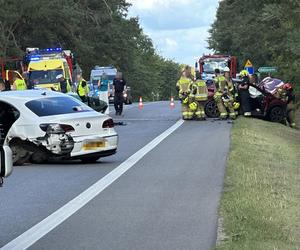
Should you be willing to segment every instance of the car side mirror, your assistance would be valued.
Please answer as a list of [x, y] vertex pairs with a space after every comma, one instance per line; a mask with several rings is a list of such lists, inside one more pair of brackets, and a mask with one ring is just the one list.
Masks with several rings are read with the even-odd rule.
[[1, 146], [0, 149], [0, 187], [3, 183], [3, 178], [5, 178], [9, 176], [11, 174], [12, 170], [12, 165], [13, 167], [12, 160], [12, 153], [11, 149], [7, 146]]

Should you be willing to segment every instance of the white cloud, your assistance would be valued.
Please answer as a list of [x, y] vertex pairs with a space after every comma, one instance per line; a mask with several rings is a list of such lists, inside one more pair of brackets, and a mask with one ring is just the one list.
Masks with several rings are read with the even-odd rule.
[[174, 50], [178, 48], [178, 44], [175, 39], [169, 38], [167, 38], [169, 37], [165, 38], [165, 44], [169, 50]]
[[138, 16], [145, 33], [151, 37], [159, 53], [163, 56], [181, 63], [194, 64], [194, 58], [210, 52], [207, 48], [208, 31], [212, 22], [214, 21], [216, 11], [219, 0], [129, 0], [133, 5], [130, 9], [130, 16]]
[[138, 10], [148, 10], [157, 8], [161, 8], [161, 7], [165, 8], [171, 5], [186, 4], [193, 2], [193, 0], [163, 0], [165, 1], [157, 0], [129, 0], [128, 2], [134, 5], [134, 7]]
[[184, 29], [180, 30], [158, 31], [154, 31], [152, 30], [145, 33], [152, 38], [159, 54], [160, 54], [166, 58], [174, 60], [180, 63], [193, 64], [195, 60], [193, 59], [196, 57], [200, 57], [204, 53], [211, 53], [206, 47], [208, 46], [206, 41], [208, 37], [207, 27], [200, 27], [198, 28]]

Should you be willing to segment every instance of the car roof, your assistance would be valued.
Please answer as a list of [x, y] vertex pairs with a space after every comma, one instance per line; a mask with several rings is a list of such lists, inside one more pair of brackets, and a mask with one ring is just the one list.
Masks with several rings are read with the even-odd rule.
[[68, 97], [69, 96], [62, 93], [44, 89], [42, 90], [33, 90], [13, 91], [4, 91], [0, 92], [0, 100], [7, 102], [18, 103], [25, 103], [31, 100], [41, 99], [42, 98], [57, 97], [61, 97], [63, 96]]

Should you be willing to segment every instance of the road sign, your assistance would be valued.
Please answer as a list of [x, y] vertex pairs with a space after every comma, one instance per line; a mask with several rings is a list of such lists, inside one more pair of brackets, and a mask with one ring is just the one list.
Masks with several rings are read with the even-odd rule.
[[253, 65], [249, 59], [246, 61], [246, 63], [244, 69], [248, 71], [249, 74], [254, 74], [254, 69]]
[[249, 74], [254, 74], [254, 69], [253, 65], [249, 59], [246, 61], [246, 63], [244, 69], [248, 71]]
[[245, 68], [251, 68], [252, 67], [253, 69], [253, 65], [249, 59], [248, 59], [245, 65]]
[[259, 73], [274, 73], [278, 71], [278, 67], [260, 67], [258, 70]]
[[250, 75], [254, 74], [254, 67], [245, 67], [245, 71], [246, 69]]

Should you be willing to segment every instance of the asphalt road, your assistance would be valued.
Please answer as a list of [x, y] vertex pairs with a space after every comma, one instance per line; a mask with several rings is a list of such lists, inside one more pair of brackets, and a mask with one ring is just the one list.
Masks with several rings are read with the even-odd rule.
[[[117, 180], [84, 206], [30, 247], [30, 249], [211, 249], [214, 245], [216, 237], [217, 209], [222, 187], [226, 159], [229, 148], [230, 124], [223, 121], [208, 120], [204, 122], [186, 122], [160, 143]], [[0, 247], [5, 245], [56, 211], [116, 168], [128, 158], [173, 125], [180, 119], [179, 104], [174, 110], [170, 109], [167, 102], [146, 103], [142, 111], [138, 110], [137, 104], [126, 106], [123, 117], [116, 117], [116, 121], [124, 122], [124, 126], [116, 126], [120, 139], [118, 153], [114, 156], [101, 159], [97, 164], [84, 165], [78, 162], [73, 162], [44, 165], [29, 165], [15, 168], [12, 176], [6, 180], [4, 187], [0, 189]]]

